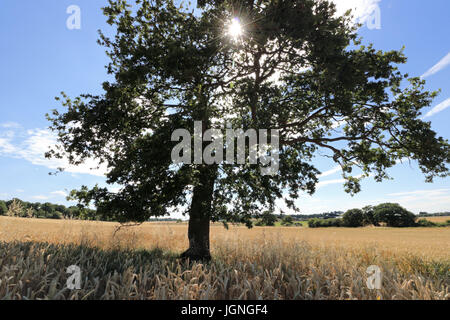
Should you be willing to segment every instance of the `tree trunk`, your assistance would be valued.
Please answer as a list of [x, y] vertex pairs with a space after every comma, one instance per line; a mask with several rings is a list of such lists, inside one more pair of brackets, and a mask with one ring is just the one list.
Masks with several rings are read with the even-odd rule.
[[183, 258], [188, 258], [191, 260], [211, 260], [210, 249], [210, 224], [214, 186], [215, 177], [214, 166], [209, 166], [201, 169], [199, 175], [200, 183], [194, 187], [191, 205], [189, 212], [190, 217], [188, 230], [189, 248], [180, 256]]

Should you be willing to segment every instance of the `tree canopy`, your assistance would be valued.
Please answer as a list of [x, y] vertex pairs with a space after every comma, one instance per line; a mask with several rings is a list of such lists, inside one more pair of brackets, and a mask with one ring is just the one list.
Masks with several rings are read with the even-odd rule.
[[344, 225], [350, 227], [359, 227], [364, 225], [364, 222], [365, 218], [363, 210], [359, 209], [350, 209], [344, 213], [343, 217], [342, 217]]
[[416, 216], [398, 204], [394, 203], [384, 203], [374, 207], [374, 218], [378, 223], [383, 222], [389, 227], [411, 227], [415, 225]]

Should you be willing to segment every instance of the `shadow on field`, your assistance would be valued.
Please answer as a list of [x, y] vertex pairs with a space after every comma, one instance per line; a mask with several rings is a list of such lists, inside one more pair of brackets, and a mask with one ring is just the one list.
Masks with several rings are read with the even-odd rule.
[[[175, 274], [182, 281], [188, 280], [186, 275], [196, 268], [207, 266], [179, 258], [179, 254], [158, 248], [150, 249], [123, 249], [117, 248], [105, 249], [81, 244], [54, 244], [43, 242], [15, 242], [0, 242], [0, 299], [135, 299], [164, 298], [164, 292], [156, 297], [150, 296], [155, 293], [155, 288], [163, 287], [164, 278], [172, 278]], [[67, 287], [73, 272], [67, 269], [71, 266], [76, 266], [80, 273], [81, 284], [79, 290], [72, 290]]]
[[[189, 262], [188, 260], [180, 258], [180, 254], [159, 248], [145, 249], [110, 248], [106, 249], [83, 244], [56, 244], [44, 242], [26, 241], [15, 241], [13, 242], [0, 242], [0, 250], [2, 258], [2, 265], [8, 264], [20, 267], [14, 263], [26, 262], [29, 263], [35, 259], [42, 267], [55, 266], [61, 267], [75, 265], [90, 271], [100, 271], [104, 274], [111, 272], [123, 272], [131, 267], [142, 267], [148, 265], [152, 265], [158, 262], [166, 264], [176, 263], [190, 269], [195, 262]], [[27, 264], [26, 267], [32, 267], [32, 265]]]

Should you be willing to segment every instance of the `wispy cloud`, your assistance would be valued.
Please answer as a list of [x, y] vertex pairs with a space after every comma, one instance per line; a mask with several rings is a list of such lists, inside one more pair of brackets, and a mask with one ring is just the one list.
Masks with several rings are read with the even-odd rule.
[[39, 195], [31, 196], [32, 199], [39, 200], [48, 200], [57, 197], [66, 197], [67, 195], [66, 191], [58, 190], [56, 191], [51, 192], [47, 195]]
[[442, 70], [450, 64], [450, 51], [445, 57], [440, 60], [437, 64], [432, 67], [421, 76], [423, 78], [429, 77], [429, 76], [433, 75]]
[[51, 192], [51, 195], [65, 197], [67, 196], [67, 193], [64, 191], [57, 190], [59, 191], [55, 191]]
[[416, 212], [425, 210], [428, 211], [440, 211], [444, 210], [448, 211], [450, 207], [450, 189], [446, 188], [439, 189], [423, 190], [418, 190], [394, 193], [388, 194], [388, 197], [390, 197], [390, 202], [394, 202], [398, 203], [407, 208]]
[[450, 107], [450, 98], [449, 98], [446, 100], [434, 107], [426, 114], [422, 117], [425, 118], [430, 117]]
[[47, 200], [51, 197], [43, 195], [42, 195], [35, 195], [37, 196], [33, 196], [30, 198], [37, 200]]
[[0, 123], [0, 127], [3, 128], [21, 128], [21, 125], [15, 122], [7, 122], [5, 123]]
[[10, 138], [0, 138], [0, 155], [5, 154], [13, 154], [16, 150], [16, 148], [9, 142]]
[[88, 174], [98, 176], [104, 176], [106, 171], [106, 166], [102, 165], [97, 170], [98, 162], [94, 159], [89, 159], [79, 166], [73, 166], [69, 164], [67, 159], [49, 159], [45, 158], [45, 153], [53, 146], [57, 143], [56, 137], [53, 133], [46, 129], [23, 130], [20, 126], [14, 127], [16, 131], [20, 131], [18, 135], [12, 134], [5, 134], [4, 132], [0, 132], [0, 156], [4, 156], [9, 157], [23, 159], [35, 165], [44, 166], [50, 169], [55, 170], [62, 167], [67, 172]]
[[[333, 179], [329, 180], [321, 181], [316, 185], [316, 189], [318, 189], [325, 186], [333, 184], [342, 184], [346, 182], [348, 180], [341, 178], [343, 179]], [[361, 174], [356, 176], [353, 178], [359, 179], [363, 177], [365, 175]], [[368, 177], [373, 177], [374, 175], [374, 173], [370, 173], [369, 172]], [[336, 168], [333, 169], [329, 171], [332, 171], [336, 169]]]
[[450, 189], [446, 188], [441, 188], [443, 189], [422, 190], [417, 190], [404, 192], [392, 193], [388, 194], [388, 196], [408, 196], [425, 197], [429, 197], [440, 196], [446, 194], [450, 194]]
[[354, 22], [361, 23], [365, 23], [370, 18], [374, 11], [377, 7], [381, 0], [331, 0], [335, 3], [337, 12], [335, 13], [339, 16], [343, 15], [347, 10], [352, 9], [352, 13]]
[[328, 176], [336, 173], [341, 171], [341, 166], [339, 165], [331, 169], [322, 173], [318, 176], [319, 178]]
[[338, 184], [345, 183], [346, 180], [344, 179], [332, 179], [334, 180], [329, 180], [321, 181], [316, 185], [316, 189], [318, 189], [325, 186], [333, 184]]

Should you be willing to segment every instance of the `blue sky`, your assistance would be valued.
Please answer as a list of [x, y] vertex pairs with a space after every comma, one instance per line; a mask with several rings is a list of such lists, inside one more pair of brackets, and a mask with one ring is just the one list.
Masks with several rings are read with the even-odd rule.
[[[0, 119], [0, 199], [10, 199], [16, 197], [29, 201], [50, 202], [66, 204], [65, 195], [69, 190], [85, 185], [105, 184], [100, 170], [90, 170], [92, 163], [76, 168], [68, 168], [67, 172], [53, 176], [47, 175], [61, 164], [47, 160], [42, 156], [54, 139], [48, 128], [45, 113], [59, 106], [54, 99], [62, 90], [73, 97], [83, 93], [101, 93], [101, 83], [108, 79], [104, 66], [108, 61], [103, 48], [96, 44], [98, 28], [110, 33], [111, 29], [106, 23], [100, 8], [106, 4], [107, 0], [1, 0], [0, 5]], [[374, 8], [380, 8], [380, 28], [371, 28], [364, 24], [360, 31], [365, 43], [373, 42], [376, 48], [384, 50], [399, 49], [404, 45], [408, 63], [400, 67], [402, 72], [407, 72], [412, 76], [423, 76], [427, 81], [427, 88], [431, 90], [443, 89], [426, 116], [438, 134], [446, 138], [450, 138], [450, 46], [448, 16], [450, 1], [446, 0], [420, 1], [416, 0], [335, 0], [341, 12], [350, 7], [355, 7], [356, 18], [365, 23], [375, 13]], [[450, 211], [450, 179], [436, 179], [433, 184], [427, 184], [415, 163], [400, 163], [389, 171], [394, 180], [377, 183], [367, 178], [362, 184], [362, 192], [353, 197], [343, 191], [341, 174], [332, 163], [320, 158], [316, 164], [324, 173], [321, 177], [317, 192], [314, 196], [303, 196], [299, 202], [302, 212], [306, 214], [345, 209], [383, 202], [397, 202], [414, 212], [425, 211]], [[66, 23], [70, 15], [66, 11], [71, 4], [80, 7], [81, 29], [68, 29]]]

